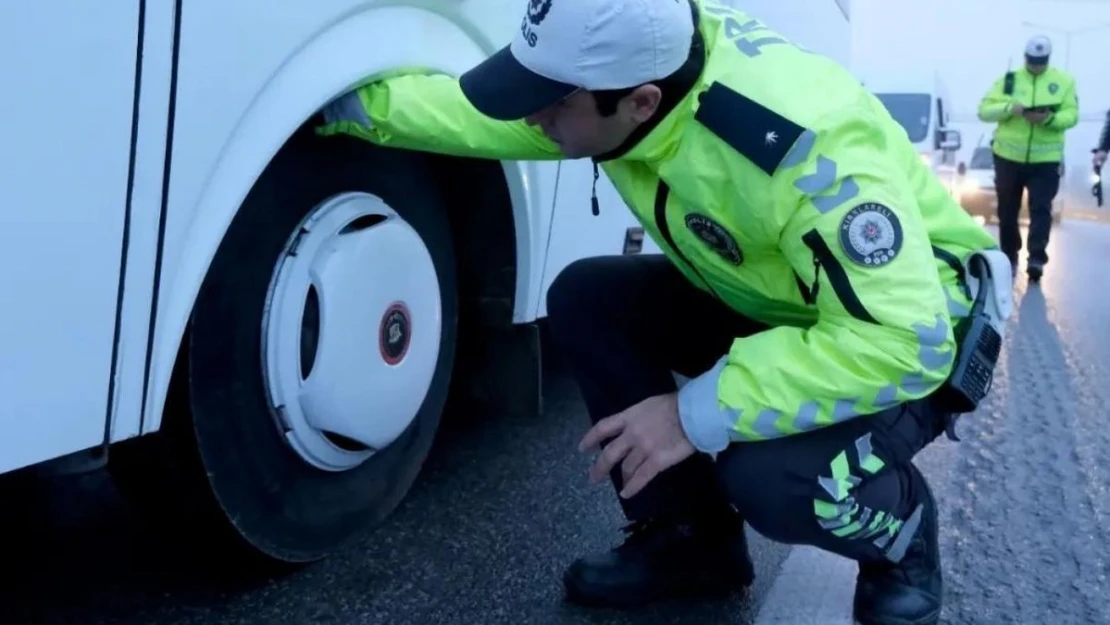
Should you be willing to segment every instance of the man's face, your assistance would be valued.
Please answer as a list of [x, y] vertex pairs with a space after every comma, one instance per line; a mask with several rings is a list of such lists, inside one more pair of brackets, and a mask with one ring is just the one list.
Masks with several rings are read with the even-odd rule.
[[1031, 74], [1035, 75], [1039, 75], [1044, 73], [1048, 67], [1047, 64], [1042, 63], [1040, 64], [1036, 64], [1027, 62], [1026, 65], [1027, 69]]
[[599, 113], [596, 101], [591, 93], [581, 90], [525, 119], [526, 123], [540, 128], [550, 139], [556, 143], [567, 158], [573, 159], [596, 156], [619, 147], [637, 127], [651, 118], [658, 107], [661, 93], [655, 85], [644, 85], [619, 101], [615, 114], [606, 117]]

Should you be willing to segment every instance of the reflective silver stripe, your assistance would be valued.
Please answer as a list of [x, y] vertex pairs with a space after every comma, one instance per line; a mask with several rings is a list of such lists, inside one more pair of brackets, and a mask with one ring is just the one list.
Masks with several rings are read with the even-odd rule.
[[869, 507], [864, 507], [860, 516], [858, 520], [861, 526], [863, 526], [863, 530], [866, 530], [869, 521], [873, 512]]
[[842, 502], [833, 504], [835, 516], [831, 518], [825, 519], [818, 518], [819, 524], [825, 529], [838, 529], [846, 526], [850, 524], [853, 515], [857, 507], [854, 497], [849, 497]]
[[834, 501], [841, 501], [847, 493], [847, 491], [842, 492], [840, 488], [840, 482], [832, 477], [818, 476], [818, 484], [831, 496]]
[[891, 535], [887, 532], [882, 532], [878, 537], [873, 543], [877, 547], [880, 549], [884, 549], [891, 539]]
[[807, 161], [814, 146], [816, 141], [816, 134], [811, 130], [806, 130], [799, 137], [786, 156], [780, 164], [780, 168], [787, 168], [802, 164]]
[[[820, 412], [820, 407], [817, 401], [811, 400], [803, 403], [797, 412], [793, 420], [793, 427], [800, 431], [805, 431], [816, 429], [818, 416]], [[836, 400], [832, 410], [831, 419], [835, 424], [857, 417], [861, 413], [854, 409], [860, 398], [845, 398]]]
[[846, 399], [840, 399], [836, 400], [833, 411], [832, 418], [834, 422], [841, 422], [855, 417], [859, 414], [855, 409], [855, 405], [860, 400], [857, 398], [848, 398]]
[[1028, 150], [1032, 153], [1040, 153], [1058, 151], [1063, 149], [1063, 143], [1047, 143], [1021, 144], [1003, 140], [995, 139], [995, 143], [1001, 147], [1016, 152], [1024, 152]]
[[941, 369], [949, 364], [954, 355], [951, 349], [942, 352], [939, 348], [945, 344], [949, 327], [942, 315], [937, 314], [935, 323], [932, 327], [922, 323], [917, 323], [913, 326], [919, 342], [919, 360], [924, 368], [931, 371]]
[[800, 431], [805, 431], [814, 429], [816, 425], [816, 421], [819, 411], [819, 406], [817, 402], [811, 400], [802, 404], [797, 413], [794, 419], [793, 424], [796, 429]]
[[1024, 150], [1025, 146], [1020, 146], [1014, 143], [1008, 141], [997, 139], [994, 139], [995, 144], [1000, 147], [1016, 151]]
[[836, 184], [837, 176], [837, 164], [832, 160], [824, 156], [817, 156], [816, 173], [801, 177], [794, 183], [796, 188], [809, 195], [812, 202], [819, 213], [825, 214], [833, 210], [838, 206], [856, 197], [860, 191], [859, 187], [852, 176], [845, 177], [836, 193], [830, 196], [819, 196], [819, 194], [829, 190]]
[[[852, 519], [856, 512], [858, 507], [853, 497], [849, 497], [843, 504], [837, 504], [837, 509], [838, 515], [830, 519], [824, 519], [818, 518], [819, 525], [824, 529], [829, 530], [835, 530], [847, 526], [852, 523]], [[841, 506], [849, 508], [842, 512], [843, 508]]]
[[919, 341], [922, 345], [934, 347], [943, 345], [947, 337], [948, 326], [945, 322], [943, 316], [938, 314], [932, 327], [923, 323], [917, 323], [913, 325]]
[[857, 454], [857, 458], [860, 466], [863, 467], [867, 464], [867, 459], [871, 457], [873, 448], [871, 441], [872, 432], [868, 432], [855, 440], [855, 446]]
[[837, 172], [837, 166], [835, 162], [824, 156], [818, 156], [816, 164], [816, 172], [805, 176], [799, 177], [795, 183], [795, 187], [804, 192], [811, 195], [816, 195], [829, 189], [835, 184]]
[[1035, 143], [1029, 148], [1033, 153], [1042, 152], [1057, 151], [1063, 149], [1063, 143]]
[[926, 393], [933, 385], [933, 383], [925, 381], [922, 373], [912, 373], [904, 376], [900, 386], [908, 394], [914, 395]]
[[894, 563], [899, 563], [904, 557], [906, 551], [918, 529], [923, 511], [923, 504], [919, 504], [911, 516], [899, 529], [897, 536], [894, 542], [886, 553], [887, 559]]
[[852, 522], [850, 516], [846, 515], [832, 519], [818, 519], [818, 523], [823, 529], [830, 530], [839, 529], [848, 525]]
[[949, 290], [946, 287], [945, 292], [948, 312], [951, 318], [965, 318], [969, 315], [970, 311], [969, 307], [952, 297]]
[[751, 426], [753, 431], [765, 438], [775, 438], [781, 434], [776, 427], [776, 422], [781, 415], [781, 411], [774, 409], [768, 408], [761, 411]]
[[870, 474], [875, 474], [882, 470], [885, 464], [879, 456], [873, 453], [873, 449], [871, 443], [871, 433], [870, 432], [858, 438], [855, 443], [858, 463], [861, 469]]
[[849, 175], [844, 179], [838, 192], [832, 196], [813, 197], [812, 201], [820, 214], [826, 214], [842, 204], [856, 197], [859, 193], [860, 189], [853, 177]]
[[899, 403], [897, 399], [897, 385], [891, 384], [879, 390], [873, 405], [877, 408], [886, 408], [895, 405]]

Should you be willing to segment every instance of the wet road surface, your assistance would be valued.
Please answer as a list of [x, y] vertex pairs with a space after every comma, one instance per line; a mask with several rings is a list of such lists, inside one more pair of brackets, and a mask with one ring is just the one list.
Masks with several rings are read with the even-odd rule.
[[376, 533], [362, 538], [335, 556], [292, 575], [260, 584], [208, 579], [158, 558], [104, 473], [53, 479], [40, 490], [49, 527], [41, 528], [35, 545], [22, 545], [18, 566], [7, 565], [13, 580], [0, 593], [0, 623], [160, 625], [397, 625], [535, 623], [608, 625], [682, 623], [751, 623], [756, 614], [754, 599], [766, 592], [787, 549], [754, 535], [752, 548], [760, 579], [751, 594], [707, 604], [671, 603], [634, 615], [583, 610], [562, 602], [561, 574], [564, 567], [584, 551], [607, 549], [620, 539], [623, 516], [608, 487], [587, 484], [588, 459], [575, 449], [588, 424], [572, 382], [556, 374], [550, 384], [543, 418], [457, 417], [446, 427], [416, 486], [391, 518]]
[[919, 463], [943, 490], [942, 548], [948, 585], [947, 623], [1110, 624], [1110, 383], [1110, 225], [1067, 221], [1053, 231], [1049, 265], [1040, 285], [1029, 287], [1019, 271], [1015, 309], [990, 397], [977, 413], [961, 419], [961, 443], [935, 445], [921, 454]]
[[[789, 549], [752, 536], [758, 580], [750, 595], [706, 604], [669, 603], [638, 613], [594, 612], [563, 605], [559, 580], [563, 567], [581, 552], [606, 548], [619, 539], [623, 518], [608, 486], [591, 487], [584, 478], [589, 461], [574, 449], [587, 424], [572, 384], [557, 373], [548, 380], [546, 414], [540, 419], [470, 416], [448, 422], [419, 481], [394, 515], [375, 533], [360, 538], [332, 558], [286, 577], [260, 582], [209, 579], [161, 559], [103, 473], [38, 480], [24, 493], [1, 486], [3, 539], [9, 544], [0, 593], [0, 623], [163, 625], [320, 625], [549, 623], [553, 624], [758, 623], [761, 606]], [[1110, 624], [1110, 374], [1110, 225], [1067, 220], [1052, 233], [1051, 261], [1041, 285], [1030, 287], [1019, 274], [1014, 313], [994, 387], [984, 407], [959, 422], [960, 444], [941, 439], [917, 457], [942, 505], [942, 549], [948, 587], [944, 622], [955, 624]], [[808, 615], [805, 622], [840, 623], [830, 616]], [[846, 606], [851, 590], [833, 599]]]

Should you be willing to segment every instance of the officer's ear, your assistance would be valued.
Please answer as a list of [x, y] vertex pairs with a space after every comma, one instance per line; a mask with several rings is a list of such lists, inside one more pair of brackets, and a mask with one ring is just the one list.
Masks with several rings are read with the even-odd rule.
[[643, 123], [651, 119], [660, 106], [662, 93], [659, 87], [654, 84], [645, 84], [636, 88], [621, 100], [619, 108], [624, 116], [638, 123]]

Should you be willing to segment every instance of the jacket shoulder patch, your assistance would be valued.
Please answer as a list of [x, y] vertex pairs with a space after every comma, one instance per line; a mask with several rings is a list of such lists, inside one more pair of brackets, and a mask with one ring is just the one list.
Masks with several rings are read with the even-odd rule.
[[718, 82], [714, 82], [707, 91], [698, 96], [700, 104], [694, 119], [770, 176], [774, 174], [805, 129], [773, 111]]

